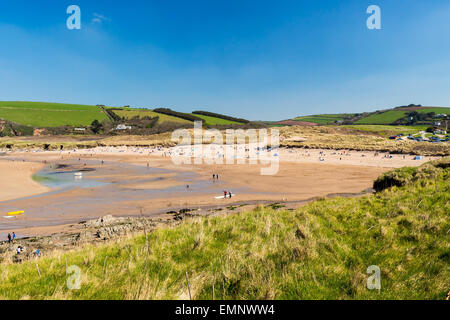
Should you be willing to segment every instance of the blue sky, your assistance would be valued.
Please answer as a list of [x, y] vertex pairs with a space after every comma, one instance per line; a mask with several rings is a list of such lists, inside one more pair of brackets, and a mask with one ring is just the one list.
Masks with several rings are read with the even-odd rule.
[[[309, 114], [371, 111], [411, 103], [442, 106], [450, 106], [450, 4], [449, 0], [341, 1], [311, 0], [274, 1], [256, 0], [123, 1], [1, 0], [0, 5], [0, 100], [24, 100], [145, 107], [169, 107], [186, 112], [200, 109], [259, 120], [278, 120]], [[366, 27], [367, 7], [373, 3], [381, 8], [382, 30], [370, 30]], [[68, 30], [66, 9], [71, 3], [81, 7], [82, 30]]]

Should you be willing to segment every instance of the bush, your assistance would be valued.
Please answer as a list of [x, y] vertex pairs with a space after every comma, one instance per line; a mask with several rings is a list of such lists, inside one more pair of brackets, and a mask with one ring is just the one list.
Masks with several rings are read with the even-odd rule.
[[406, 167], [387, 172], [383, 174], [378, 178], [374, 181], [373, 188], [375, 191], [379, 192], [385, 189], [395, 186], [400, 187], [411, 184], [419, 180], [433, 179], [444, 169], [450, 167], [450, 158], [448, 157], [443, 159], [426, 163], [419, 167]]
[[172, 109], [166, 108], [158, 108], [153, 110], [154, 112], [163, 114], [173, 116], [190, 121], [200, 121], [204, 124], [205, 120], [190, 114], [183, 113], [171, 110]]
[[222, 119], [232, 121], [243, 123], [249, 123], [250, 121], [245, 119], [228, 116], [221, 114], [204, 111], [194, 111], [191, 113], [201, 115], [213, 117]]
[[93, 133], [96, 134], [100, 133], [100, 132], [103, 128], [102, 124], [101, 124], [97, 119], [93, 121], [90, 128]]

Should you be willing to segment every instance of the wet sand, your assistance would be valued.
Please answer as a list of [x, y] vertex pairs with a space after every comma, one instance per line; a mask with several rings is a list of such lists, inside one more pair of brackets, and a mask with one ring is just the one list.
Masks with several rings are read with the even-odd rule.
[[[296, 201], [338, 193], [358, 193], [371, 187], [374, 180], [382, 173], [393, 168], [422, 164], [431, 158], [415, 161], [411, 155], [395, 155], [391, 158], [386, 158], [384, 153], [376, 155], [372, 152], [348, 152], [325, 150], [284, 149], [279, 150], [280, 163], [278, 174], [271, 176], [261, 176], [260, 165], [243, 164], [239, 165], [175, 165], [167, 155], [168, 149], [106, 147], [89, 150], [75, 150], [60, 152], [38, 152], [10, 153], [0, 161], [0, 174], [7, 177], [2, 183], [16, 181], [15, 189], [0, 188], [0, 237], [9, 231], [20, 230], [19, 236], [43, 235], [53, 233], [72, 224], [110, 214], [116, 216], [130, 216], [137, 215], [154, 216], [163, 215], [168, 211], [186, 208], [215, 208], [244, 203]], [[32, 180], [30, 175], [45, 166], [51, 175], [59, 176], [86, 169], [90, 170], [83, 173], [83, 184], [50, 189]], [[25, 215], [12, 219], [2, 219], [4, 211], [25, 210]], [[235, 196], [231, 199], [215, 199], [224, 190], [231, 190]], [[219, 180], [213, 181], [212, 173], [219, 174]], [[102, 185], [90, 184], [89, 181], [98, 182]], [[58, 165], [63, 165], [61, 169], [55, 169]]]
[[[33, 180], [32, 175], [42, 168], [44, 164], [38, 164], [29, 162], [11, 161], [4, 161], [0, 160], [0, 202], [21, 197], [30, 196], [50, 191], [50, 189]], [[4, 212], [0, 212], [1, 215]]]

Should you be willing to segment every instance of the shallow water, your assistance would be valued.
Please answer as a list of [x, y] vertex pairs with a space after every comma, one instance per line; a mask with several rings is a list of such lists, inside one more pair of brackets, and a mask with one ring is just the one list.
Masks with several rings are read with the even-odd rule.
[[82, 176], [75, 175], [81, 171], [56, 172], [47, 168], [40, 171], [33, 176], [34, 180], [52, 189], [61, 188], [85, 188], [96, 187], [101, 186], [107, 183], [93, 179], [89, 179], [89, 173], [85, 172], [81, 172]]

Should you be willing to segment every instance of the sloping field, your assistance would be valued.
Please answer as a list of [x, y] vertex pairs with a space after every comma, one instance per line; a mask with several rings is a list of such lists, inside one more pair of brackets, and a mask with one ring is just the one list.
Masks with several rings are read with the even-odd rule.
[[113, 108], [113, 112], [117, 114], [117, 115], [126, 119], [130, 119], [136, 116], [143, 117], [147, 116], [152, 118], [155, 117], [159, 117], [158, 123], [170, 122], [179, 123], [191, 123], [191, 121], [172, 116], [154, 112], [155, 111], [144, 109], [124, 109], [118, 110]]
[[378, 114], [374, 114], [359, 120], [354, 123], [356, 124], [389, 124], [405, 116], [408, 113], [405, 111], [389, 110], [389, 111]]
[[237, 124], [241, 124], [241, 123], [234, 121], [218, 118], [204, 115], [196, 114], [191, 114], [193, 115], [200, 118], [205, 120], [206, 125], [220, 125]]
[[15, 122], [24, 125], [38, 127], [53, 127], [66, 125], [77, 126], [86, 126], [91, 124], [95, 120], [101, 121], [109, 119], [100, 107], [95, 106], [71, 104], [50, 103], [42, 102], [23, 102], [19, 101], [9, 102], [2, 101], [0, 104], [0, 118]]
[[[0, 299], [189, 299], [186, 276], [189, 280], [189, 288], [193, 299], [211, 299], [214, 291], [216, 299], [427, 299], [445, 300], [449, 288], [450, 268], [450, 248], [448, 240], [449, 221], [449, 161], [427, 165], [417, 168], [404, 168], [385, 175], [376, 181], [383, 187], [395, 186], [375, 194], [354, 198], [338, 198], [315, 201], [292, 211], [268, 206], [225, 216], [190, 219], [173, 228], [162, 228], [148, 235], [137, 236], [102, 245], [85, 245], [77, 250], [45, 253], [44, 257], [19, 264], [4, 262], [0, 265]], [[66, 272], [67, 266], [78, 266], [81, 278], [80, 290], [69, 290], [66, 284], [69, 276]], [[377, 266], [380, 271], [381, 290], [368, 290], [367, 285], [369, 266]]]
[[354, 123], [356, 124], [390, 124], [404, 117], [409, 113], [413, 111], [420, 113], [428, 113], [433, 112], [437, 114], [450, 114], [450, 108], [442, 107], [423, 107], [419, 108], [415, 108], [414, 110], [391, 110], [381, 113], [377, 114], [373, 114], [369, 116], [359, 120]]
[[[113, 108], [114, 113], [121, 117], [128, 119], [132, 118], [136, 116], [142, 117], [146, 116], [153, 117], [159, 116], [159, 123], [167, 122], [186, 123], [192, 123], [191, 121], [173, 116], [167, 115], [161, 113], [157, 113], [151, 110], [139, 109], [134, 109], [130, 108], [118, 110]], [[194, 116], [205, 120], [207, 125], [221, 125], [236, 124], [240, 124], [239, 122], [208, 116], [190, 113]]]
[[323, 114], [321, 115], [302, 116], [292, 119], [295, 121], [309, 122], [321, 124], [332, 124], [336, 122], [334, 121], [342, 121], [349, 117], [353, 116], [353, 114]]

